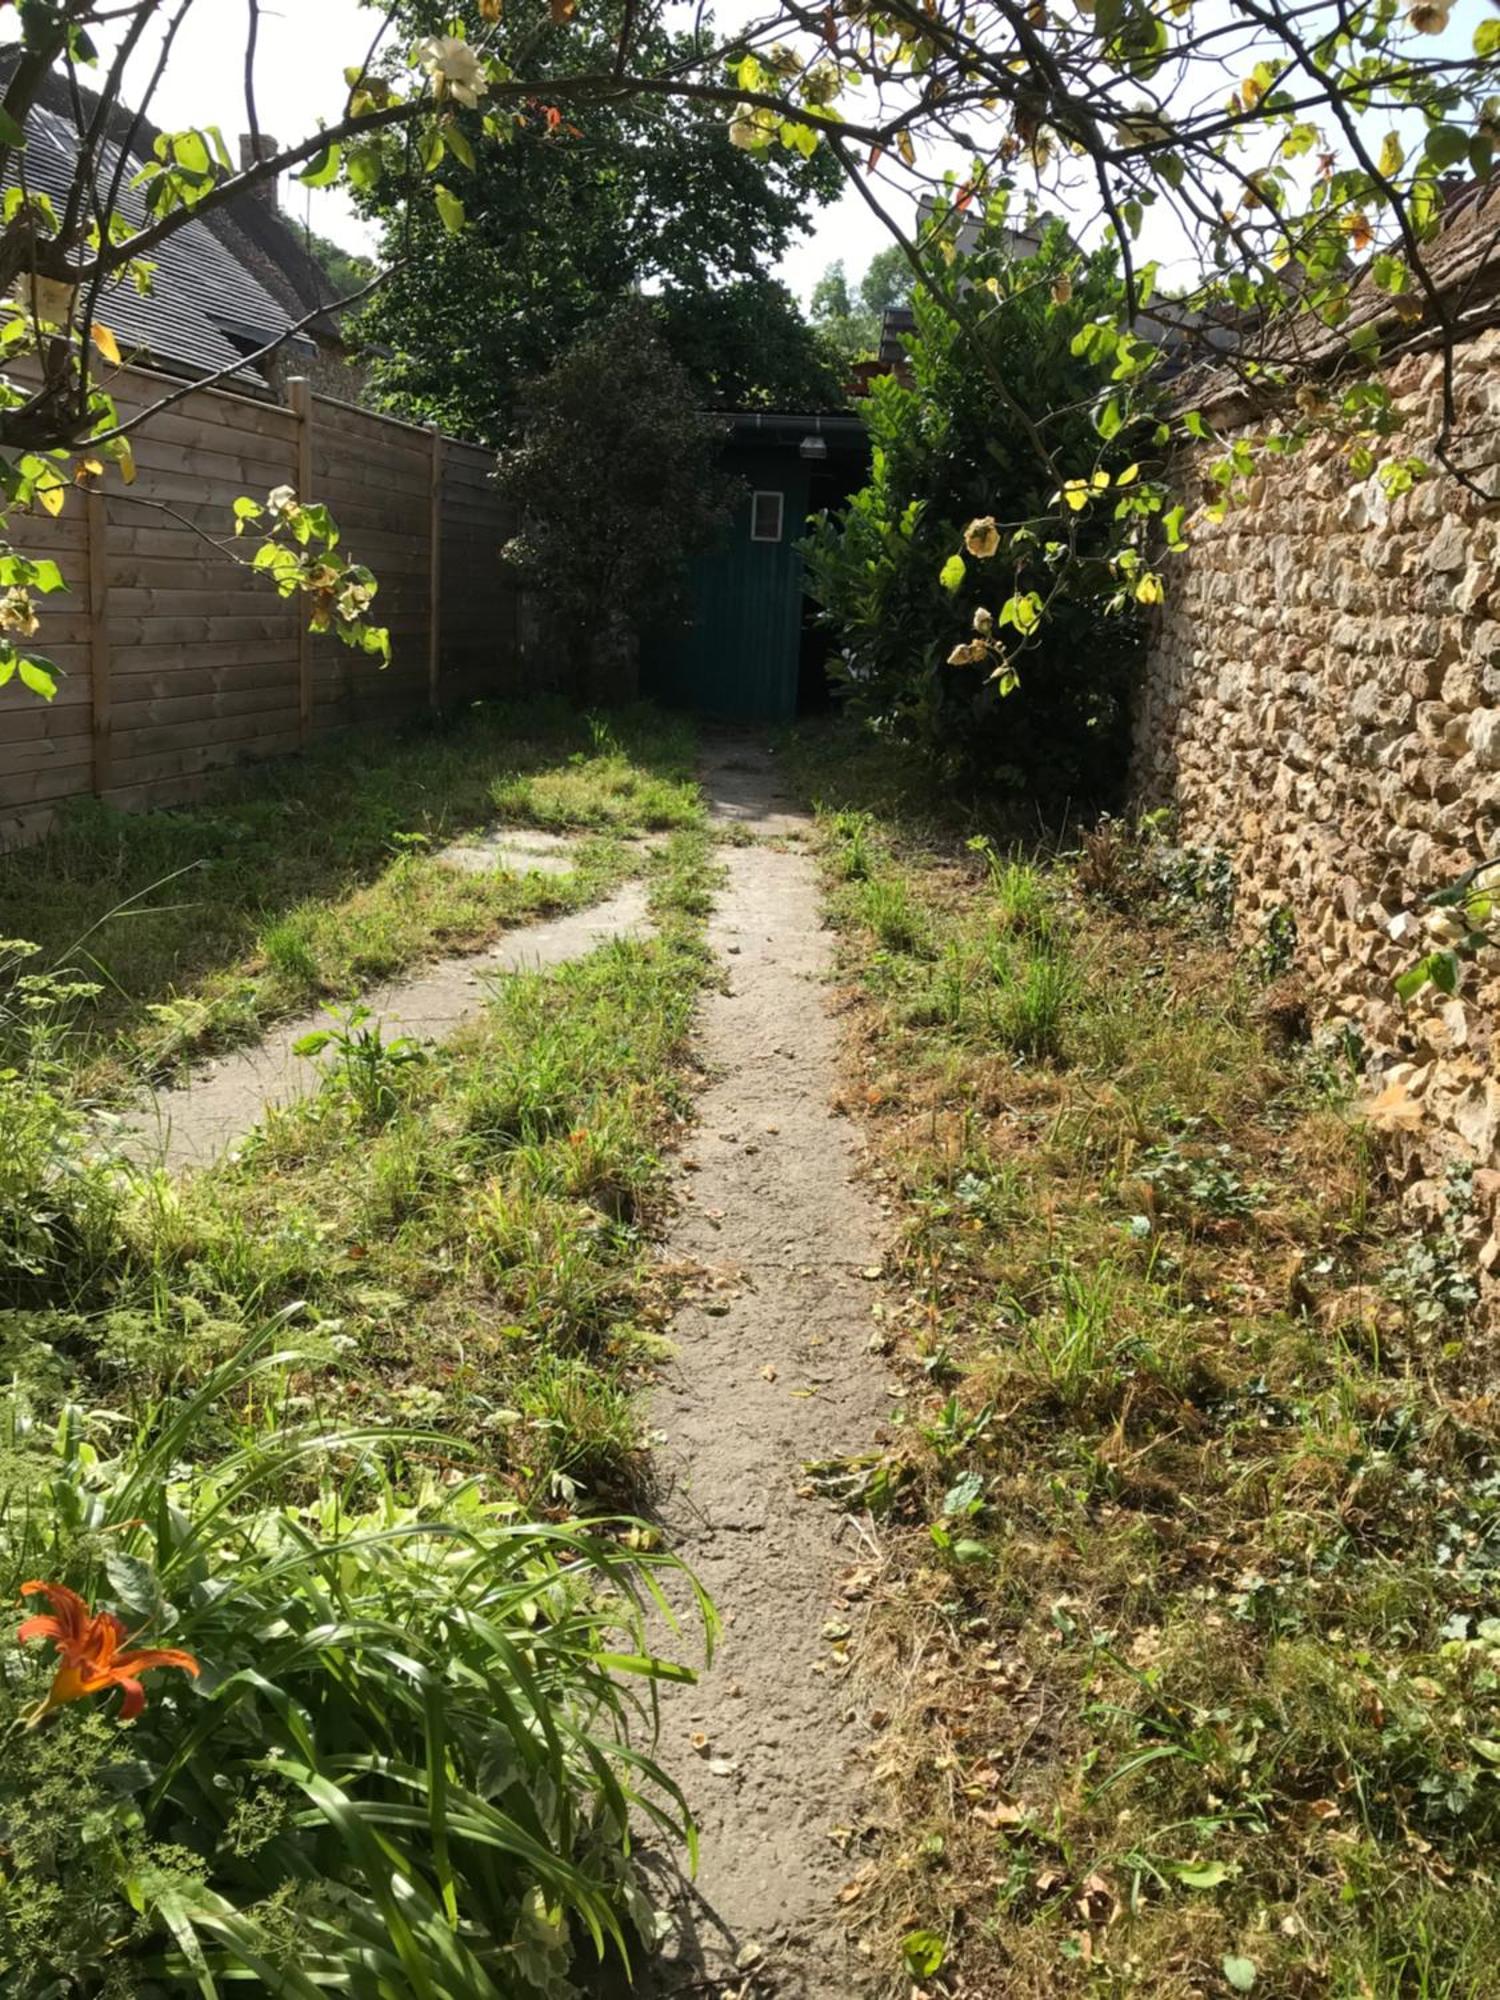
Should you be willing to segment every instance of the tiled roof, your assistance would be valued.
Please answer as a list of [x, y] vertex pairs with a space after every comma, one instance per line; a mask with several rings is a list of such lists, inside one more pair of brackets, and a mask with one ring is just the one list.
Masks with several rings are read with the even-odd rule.
[[[266, 344], [302, 316], [278, 302], [206, 223], [189, 217], [150, 253], [155, 269], [151, 293], [141, 296], [128, 278], [111, 285], [99, 298], [98, 317], [115, 335], [127, 358], [149, 359], [174, 370], [208, 375], [232, 367], [248, 352]], [[60, 209], [74, 179], [79, 146], [73, 118], [60, 106], [38, 101], [27, 117], [24, 168], [28, 189], [46, 192]], [[116, 209], [135, 228], [144, 226], [149, 218], [141, 190], [132, 189], [133, 164], [124, 178]], [[106, 200], [120, 154], [117, 143], [105, 143], [93, 175], [101, 203]], [[155, 133], [144, 121], [133, 159], [147, 159]], [[235, 385], [241, 389], [262, 383], [255, 371], [238, 370]], [[98, 100], [85, 94], [86, 114]]]
[[[1367, 269], [1350, 290], [1347, 317], [1335, 328], [1310, 311], [1280, 321], [1253, 355], [1256, 361], [1297, 376], [1315, 377], [1332, 369], [1349, 354], [1351, 337], [1361, 326], [1373, 326], [1379, 334], [1381, 354], [1392, 359], [1408, 346], [1434, 341], [1440, 324], [1423, 287], [1414, 281], [1399, 299], [1378, 287]], [[1500, 291], [1500, 180], [1450, 189], [1439, 232], [1421, 246], [1422, 265], [1440, 299], [1455, 337], [1462, 340], [1495, 321]], [[1181, 377], [1175, 392], [1178, 403], [1198, 402], [1207, 407], [1247, 396], [1247, 382], [1232, 369], [1203, 366]]]

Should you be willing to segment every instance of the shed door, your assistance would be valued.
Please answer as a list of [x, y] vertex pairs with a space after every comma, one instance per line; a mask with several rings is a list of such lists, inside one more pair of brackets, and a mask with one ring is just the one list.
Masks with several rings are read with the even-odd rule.
[[690, 626], [649, 639], [642, 647], [642, 685], [656, 698], [728, 720], [790, 720], [796, 713], [803, 591], [802, 566], [796, 547], [805, 531], [808, 474], [793, 450], [777, 453], [727, 455], [728, 468], [745, 479], [748, 490], [717, 547], [694, 560], [690, 580]]

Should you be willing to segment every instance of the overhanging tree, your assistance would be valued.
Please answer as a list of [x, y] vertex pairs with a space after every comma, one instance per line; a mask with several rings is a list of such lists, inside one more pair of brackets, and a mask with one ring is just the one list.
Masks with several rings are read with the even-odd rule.
[[[1421, 338], [1444, 358], [1436, 464], [1469, 478], [1452, 379], [1455, 344], [1493, 308], [1443, 282], [1430, 253], [1442, 226], [1442, 176], [1457, 169], [1487, 179], [1500, 122], [1500, 21], [1487, 16], [1460, 36], [1451, 0], [1174, 0], [1165, 11], [1150, 0], [996, 0], [976, 11], [963, 0], [773, 1], [747, 25], [721, 32], [702, 14], [686, 38], [663, 37], [661, 0], [620, 0], [572, 47], [577, 0], [547, 0], [545, 12], [484, 0], [418, 35], [401, 9], [372, 8], [369, 46], [351, 51], [346, 91], [322, 129], [236, 173], [213, 131], [166, 132], [147, 177], [152, 219], [135, 228], [119, 212], [123, 167], [109, 164], [102, 141], [132, 54], [155, 45], [158, 79], [171, 66], [173, 37], [195, 0], [29, 0], [18, 10], [24, 46], [0, 103], [0, 170], [10, 185], [0, 235], [0, 294], [18, 301], [1, 326], [0, 449], [8, 505], [62, 506], [79, 467], [89, 480], [176, 391], [122, 424], [108, 395], [111, 288], [148, 277], [152, 250], [185, 221], [288, 171], [370, 195], [391, 183], [459, 234], [476, 165], [469, 114], [496, 143], [523, 118], [579, 125], [599, 107], [662, 105], [681, 122], [708, 106], [743, 150], [766, 157], [828, 150], [961, 326], [986, 306], [950, 283], [947, 261], [965, 215], [997, 201], [1036, 201], [1068, 218], [1076, 241], [1111, 238], [1121, 258], [1121, 309], [1080, 335], [1115, 379], [1094, 413], [1098, 447], [1071, 458], [991, 366], [988, 379], [1045, 476], [1052, 524], [980, 516], [964, 560], [994, 561], [1021, 531], [1028, 562], [1039, 532], [1059, 550], [1055, 572], [1075, 558], [1080, 518], [1108, 515], [1124, 581], [1148, 597], [1162, 589], [1152, 538], [1172, 515], [1159, 467], [1178, 420], [1156, 412], [1151, 387], [1158, 333], [1144, 324], [1158, 273], [1152, 239], [1199, 272], [1178, 322], [1187, 342], [1232, 315], [1234, 351], [1218, 356], [1272, 404], [1310, 364], [1331, 382], [1331, 394], [1271, 407], [1269, 447], [1286, 450], [1316, 425], [1348, 433], [1353, 477], [1370, 464], [1398, 483], [1423, 469], [1385, 451], [1391, 412], [1375, 366], [1391, 346]], [[357, 643], [371, 643], [360, 576], [351, 576], [301, 505], [278, 511], [269, 570]], [[97, 86], [99, 112], [78, 108], [78, 171], [65, 199], [49, 204], [22, 186], [26, 114], [54, 71]], [[12, 546], [0, 553], [0, 677], [33, 663], [34, 594], [57, 580]], [[1121, 437], [1142, 439], [1131, 493], [1102, 480], [1101, 451]], [[894, 201], [905, 187], [938, 196], [919, 232], [897, 229]], [[256, 132], [254, 47], [259, 0], [246, 0], [246, 118]], [[1015, 588], [1000, 606], [1013, 635], [1048, 595]], [[1354, 312], [1359, 286], [1392, 302], [1385, 320]], [[1254, 467], [1252, 446], [1227, 459], [1226, 493]]]
[[[757, 160], [731, 144], [723, 113], [712, 104], [628, 94], [569, 110], [538, 103], [502, 121], [460, 106], [451, 114], [475, 158], [462, 183], [466, 226], [455, 236], [425, 197], [421, 148], [364, 195], [363, 207], [382, 222], [391, 278], [364, 313], [360, 332], [373, 345], [373, 385], [394, 409], [494, 442], [503, 440], [520, 388], [615, 314], [624, 299], [645, 292], [666, 344], [688, 370], [699, 398], [727, 407], [821, 407], [839, 396], [830, 355], [771, 270], [841, 179], [825, 148]], [[531, 5], [530, 31], [559, 71], [597, 69], [613, 60], [615, 20], [597, 0], [557, 25], [541, 0], [517, 0], [512, 31]], [[657, 64], [692, 59], [690, 39], [656, 27], [639, 50]], [[415, 5], [401, 11], [411, 31], [434, 29], [451, 16], [451, 6]], [[476, 33], [482, 18], [471, 4], [467, 24]]]

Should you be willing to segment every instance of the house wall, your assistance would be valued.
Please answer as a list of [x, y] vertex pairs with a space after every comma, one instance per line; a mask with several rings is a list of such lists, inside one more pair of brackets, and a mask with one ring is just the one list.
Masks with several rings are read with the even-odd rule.
[[[1426, 949], [1421, 899], [1500, 847], [1500, 332], [1486, 332], [1458, 354], [1459, 452], [1478, 493], [1440, 476], [1389, 502], [1376, 479], [1353, 483], [1338, 448], [1326, 443], [1271, 461], [1222, 524], [1194, 520], [1190, 554], [1173, 569], [1137, 712], [1134, 778], [1139, 801], [1176, 807], [1184, 841], [1225, 850], [1235, 867], [1237, 923], [1246, 942], [1264, 936], [1275, 913], [1289, 910], [1297, 925], [1296, 969], [1322, 1016], [1353, 1022], [1374, 1055], [1373, 1119], [1389, 1133], [1414, 1218], [1434, 1211], [1448, 1162], [1475, 1164], [1487, 1268], [1500, 1267], [1500, 1083], [1494, 1058], [1500, 953], [1471, 969], [1453, 1001], [1429, 993], [1403, 1007], [1392, 981]], [[1439, 359], [1406, 360], [1388, 378], [1404, 423], [1392, 450], [1430, 457], [1441, 414]], [[1195, 489], [1202, 467], [1187, 465], [1183, 482]]]
[[[433, 434], [314, 396], [306, 426], [295, 411], [215, 391], [196, 391], [146, 424], [135, 438], [137, 479], [127, 488], [112, 467], [100, 494], [72, 493], [57, 520], [39, 513], [12, 525], [17, 547], [61, 564], [69, 593], [41, 601], [42, 630], [34, 644], [61, 669], [57, 697], [47, 704], [13, 682], [0, 691], [0, 844], [35, 837], [66, 800], [91, 793], [124, 808], [167, 805], [193, 796], [216, 769], [296, 750], [311, 737], [358, 722], [396, 722], [426, 709], [520, 688], [515, 595], [502, 581], [497, 556], [510, 525], [489, 483], [490, 455], [478, 447], [444, 440], [435, 459]], [[326, 502], [341, 527], [344, 549], [379, 577], [378, 618], [392, 629], [391, 665], [304, 633], [301, 600], [282, 602], [263, 579], [235, 566], [231, 502], [242, 493], [261, 499], [277, 484], [297, 486], [305, 441], [312, 454], [311, 498]], [[112, 387], [123, 416], [162, 394], [162, 379], [127, 369]]]

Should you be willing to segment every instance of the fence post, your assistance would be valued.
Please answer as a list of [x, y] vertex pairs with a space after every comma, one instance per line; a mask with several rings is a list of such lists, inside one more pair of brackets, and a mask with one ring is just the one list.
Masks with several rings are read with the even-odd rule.
[[[298, 422], [295, 486], [299, 503], [308, 504], [312, 498], [314, 406], [310, 378], [298, 376], [288, 381], [289, 404]], [[311, 737], [313, 717], [312, 639], [306, 609], [297, 602], [298, 632], [298, 709], [300, 742], [305, 746]]]
[[111, 782], [111, 740], [112, 724], [111, 655], [108, 619], [107, 507], [103, 492], [91, 485], [85, 494], [85, 526], [87, 553], [91, 719], [91, 779], [94, 796], [103, 797]]
[[429, 558], [430, 601], [428, 643], [428, 699], [430, 709], [436, 712], [439, 706], [439, 680], [441, 657], [442, 547], [442, 513], [445, 440], [440, 429], [433, 425], [431, 436]]

